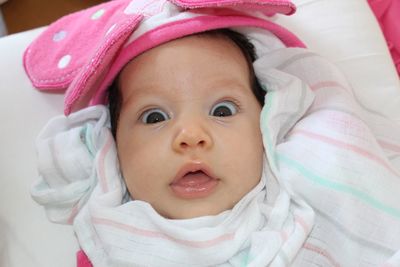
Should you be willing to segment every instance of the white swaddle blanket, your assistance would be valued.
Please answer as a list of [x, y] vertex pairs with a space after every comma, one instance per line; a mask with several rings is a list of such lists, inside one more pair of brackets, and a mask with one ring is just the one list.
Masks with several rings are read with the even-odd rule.
[[161, 217], [145, 202], [130, 199], [120, 174], [115, 145], [109, 129], [108, 109], [103, 106], [90, 107], [66, 117], [58, 117], [49, 122], [37, 140], [40, 179], [32, 188], [32, 198], [45, 207], [50, 220], [62, 223], [72, 223], [80, 245], [95, 266], [337, 266], [400, 266], [400, 126], [361, 105], [354, 97], [350, 86], [335, 66], [319, 56], [304, 49], [284, 48], [263, 54], [254, 64], [257, 77], [268, 90], [261, 118], [261, 127], [266, 155], [263, 175], [259, 184], [232, 209], [217, 215], [184, 220], [172, 220]]

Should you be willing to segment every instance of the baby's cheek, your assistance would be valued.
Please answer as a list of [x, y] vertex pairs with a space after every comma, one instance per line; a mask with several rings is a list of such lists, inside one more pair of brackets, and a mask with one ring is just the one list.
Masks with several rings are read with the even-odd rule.
[[163, 169], [165, 170], [161, 163], [166, 161], [159, 158], [160, 153], [154, 153], [156, 152], [149, 149], [142, 150], [138, 149], [137, 151], [133, 150], [129, 155], [129, 159], [125, 158], [122, 170], [123, 176], [129, 192], [134, 199], [139, 199], [144, 201], [151, 202], [154, 192], [156, 192], [156, 188], [160, 187], [161, 182], [163, 177]]
[[254, 139], [249, 139], [249, 141], [247, 145], [248, 150], [242, 154], [246, 155], [246, 159], [245, 159], [247, 167], [245, 171], [246, 171], [248, 179], [250, 179], [250, 186], [255, 186], [259, 181], [261, 177], [262, 173], [263, 166], [264, 150], [261, 138], [261, 136], [257, 135], [256, 135]]
[[126, 184], [128, 190], [130, 194], [133, 199], [148, 200], [145, 198], [147, 198], [145, 193], [150, 191], [147, 189], [149, 188], [148, 179], [145, 179], [145, 175], [143, 175], [140, 169], [139, 167], [139, 169], [134, 166], [130, 166], [129, 169], [124, 171], [123, 173], [123, 177]]

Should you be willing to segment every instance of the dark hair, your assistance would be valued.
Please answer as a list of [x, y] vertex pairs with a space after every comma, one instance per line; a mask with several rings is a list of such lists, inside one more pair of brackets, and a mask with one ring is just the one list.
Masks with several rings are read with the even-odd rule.
[[[247, 62], [250, 74], [251, 83], [251, 87], [252, 91], [260, 105], [263, 106], [264, 104], [264, 97], [266, 93], [262, 88], [254, 72], [253, 63], [256, 59], [256, 55], [254, 45], [243, 35], [237, 32], [233, 31], [229, 29], [217, 29], [194, 34], [192, 35], [201, 36], [208, 36], [215, 37], [224, 38], [233, 42], [241, 51], [245, 57]], [[108, 89], [108, 96], [109, 106], [111, 121], [111, 126], [112, 134], [116, 140], [116, 135], [119, 117], [122, 104], [122, 95], [118, 84], [119, 76], [117, 77], [112, 84]]]

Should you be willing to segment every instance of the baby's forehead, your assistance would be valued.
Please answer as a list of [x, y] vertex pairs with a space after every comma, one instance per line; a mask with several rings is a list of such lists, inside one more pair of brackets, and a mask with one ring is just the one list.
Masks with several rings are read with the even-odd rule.
[[[170, 53], [178, 55], [183, 50], [192, 49], [191, 53], [198, 53], [209, 54], [214, 53], [221, 57], [231, 57], [233, 54], [229, 52], [236, 51], [236, 56], [242, 57], [246, 57], [245, 52], [245, 46], [251, 45], [247, 39], [248, 44], [241, 44], [242, 40], [240, 40], [236, 37], [231, 37], [230, 34], [240, 35], [245, 41], [246, 37], [227, 29], [223, 29], [221, 30], [216, 30], [203, 32], [179, 38], [163, 43], [148, 50], [131, 59], [124, 67], [125, 68], [133, 61], [137, 61], [156, 53], [157, 53], [158, 58], [161, 52], [166, 53]], [[200, 49], [204, 47], [207, 49]], [[197, 62], [193, 62], [194, 65]]]
[[[172, 80], [186, 77], [189, 81], [206, 83], [211, 82], [218, 81], [220, 75], [223, 80], [227, 80], [226, 76], [232, 79], [239, 78], [248, 74], [248, 63], [245, 56], [237, 46], [228, 39], [212, 35], [210, 38], [205, 35], [195, 35], [174, 40], [151, 49], [143, 53], [130, 61], [123, 69], [119, 77], [121, 84], [126, 80], [130, 82], [149, 84], [154, 84], [167, 82]], [[200, 77], [205, 79], [199, 81]]]

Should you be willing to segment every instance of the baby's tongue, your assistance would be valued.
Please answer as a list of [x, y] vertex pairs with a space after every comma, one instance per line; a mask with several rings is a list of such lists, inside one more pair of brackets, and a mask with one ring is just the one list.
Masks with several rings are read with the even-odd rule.
[[197, 171], [195, 172], [191, 172], [187, 174], [176, 183], [182, 186], [187, 186], [200, 185], [209, 181], [211, 178], [203, 172], [201, 171]]
[[174, 193], [178, 197], [186, 199], [191, 199], [207, 197], [214, 192], [214, 188], [218, 185], [218, 180], [211, 177], [202, 171], [192, 172], [188, 173], [178, 180], [172, 184], [171, 183], [171, 188]]

